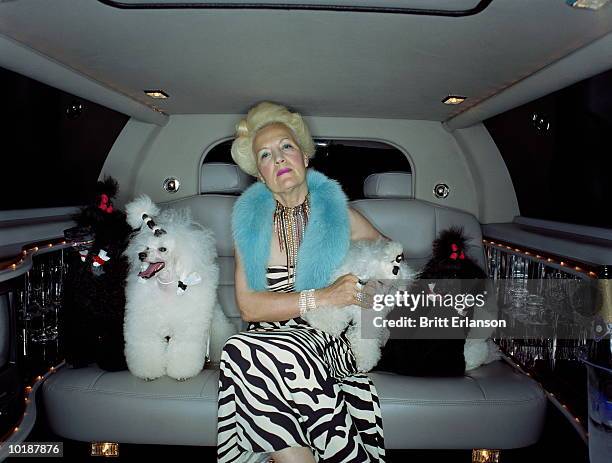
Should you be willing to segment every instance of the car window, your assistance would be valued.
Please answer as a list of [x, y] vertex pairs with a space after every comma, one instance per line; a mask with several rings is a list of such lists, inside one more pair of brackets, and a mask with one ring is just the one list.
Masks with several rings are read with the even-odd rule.
[[522, 216], [579, 224], [612, 228], [612, 216], [609, 212], [612, 187], [612, 158], [609, 146], [609, 135], [612, 131], [612, 70], [601, 74], [489, 119], [484, 123], [499, 149], [508, 169], [516, 192], [520, 210]]
[[4, 91], [2, 114], [3, 173], [2, 178], [5, 194], [0, 196], [0, 210], [23, 209], [82, 205], [94, 196], [97, 179], [111, 147], [129, 119], [126, 115], [44, 84], [14, 72], [0, 68], [0, 84]]
[[[391, 145], [376, 141], [352, 140], [327, 140], [315, 139], [317, 148], [315, 154], [310, 163], [311, 167], [338, 181], [350, 200], [363, 199], [363, 185], [365, 180], [370, 174], [391, 171], [411, 172], [411, 166], [405, 154]], [[219, 143], [207, 153], [203, 162], [223, 162], [234, 163], [231, 157], [230, 151], [232, 140]]]

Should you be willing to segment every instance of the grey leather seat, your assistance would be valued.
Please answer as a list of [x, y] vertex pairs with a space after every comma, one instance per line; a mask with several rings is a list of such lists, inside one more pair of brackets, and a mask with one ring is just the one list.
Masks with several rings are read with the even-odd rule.
[[[517, 372], [502, 360], [471, 371], [463, 378], [430, 378], [406, 377], [384, 372], [370, 372], [379, 393], [383, 417], [386, 447], [390, 449], [413, 448], [513, 448], [528, 446], [537, 441], [542, 430], [547, 400], [539, 385], [531, 379]], [[81, 441], [103, 441], [212, 446], [216, 445], [216, 408], [218, 369], [206, 369], [196, 377], [181, 383], [166, 377], [147, 383], [126, 372], [109, 373], [92, 366], [76, 370], [65, 368], [50, 377], [43, 386], [44, 404], [50, 427], [58, 436]], [[409, 263], [417, 267], [427, 260], [432, 242], [438, 232], [451, 225], [462, 225], [472, 238], [470, 253], [483, 262], [480, 227], [476, 219], [469, 214], [411, 198], [410, 174], [378, 174], [366, 181], [366, 199], [351, 203], [386, 235], [403, 243]], [[171, 206], [190, 205], [197, 220], [216, 231], [222, 276], [219, 293], [225, 312], [240, 321], [233, 294], [233, 254], [229, 222], [236, 191], [211, 192], [204, 189], [202, 196], [182, 199]], [[234, 167], [218, 165], [214, 167], [217, 176], [227, 175], [225, 182], [241, 174]]]
[[404, 254], [408, 264], [413, 268], [420, 269], [430, 257], [432, 242], [439, 232], [453, 226], [461, 226], [468, 237], [468, 254], [485, 267], [480, 224], [474, 216], [468, 213], [421, 200], [412, 199], [412, 174], [403, 172], [389, 172], [371, 175], [364, 181], [364, 195], [366, 199], [353, 201], [350, 205], [365, 216], [386, 236], [401, 243], [404, 248]]

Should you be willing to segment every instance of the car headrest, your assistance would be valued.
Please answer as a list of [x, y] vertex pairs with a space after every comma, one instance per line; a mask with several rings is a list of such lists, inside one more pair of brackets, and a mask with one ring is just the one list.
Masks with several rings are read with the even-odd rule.
[[387, 172], [383, 173], [378, 173], [369, 175], [364, 182], [364, 196], [367, 198], [412, 198], [412, 177], [411, 173], [405, 172]]
[[254, 178], [242, 171], [237, 165], [227, 163], [216, 162], [206, 163], [202, 164], [200, 183], [200, 194], [213, 193], [239, 194], [254, 181]]

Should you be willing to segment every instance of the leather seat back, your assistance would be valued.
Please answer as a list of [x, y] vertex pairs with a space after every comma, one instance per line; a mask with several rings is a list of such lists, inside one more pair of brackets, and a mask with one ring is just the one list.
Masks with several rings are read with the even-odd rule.
[[[462, 226], [466, 234], [470, 237], [468, 253], [484, 267], [484, 257], [480, 225], [474, 216], [466, 212], [415, 199], [412, 195], [412, 177], [410, 173], [390, 172], [368, 176], [364, 184], [364, 193], [367, 199], [352, 201], [351, 206], [363, 214], [384, 235], [403, 244], [407, 263], [413, 268], [419, 270], [430, 257], [432, 242], [441, 231], [451, 226]], [[241, 330], [245, 327], [236, 303], [234, 289], [234, 253], [231, 226], [231, 215], [233, 206], [238, 197], [254, 180], [234, 165], [222, 163], [209, 163], [202, 166], [200, 195], [183, 198], [175, 201], [164, 203], [161, 207], [190, 208], [195, 221], [213, 230], [216, 239], [220, 277], [218, 294], [223, 310]]]
[[468, 237], [468, 254], [472, 257], [485, 269], [485, 263], [480, 224], [474, 216], [464, 211], [442, 206], [422, 200], [414, 199], [412, 193], [412, 177], [410, 173], [391, 172], [369, 175], [364, 184], [364, 194], [367, 199], [351, 201], [351, 206], [365, 216], [385, 236], [402, 243], [406, 260], [411, 267], [417, 270], [423, 266], [432, 255], [432, 241], [444, 230], [452, 226], [461, 226]]

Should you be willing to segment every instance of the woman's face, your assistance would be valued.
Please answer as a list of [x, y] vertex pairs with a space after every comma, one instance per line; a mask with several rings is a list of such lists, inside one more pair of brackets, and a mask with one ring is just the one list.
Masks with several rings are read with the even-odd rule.
[[308, 159], [301, 151], [291, 130], [283, 124], [275, 123], [260, 129], [254, 137], [252, 146], [259, 172], [259, 177], [273, 193], [282, 193], [290, 190], [304, 183], [306, 179], [306, 168], [308, 164]]

